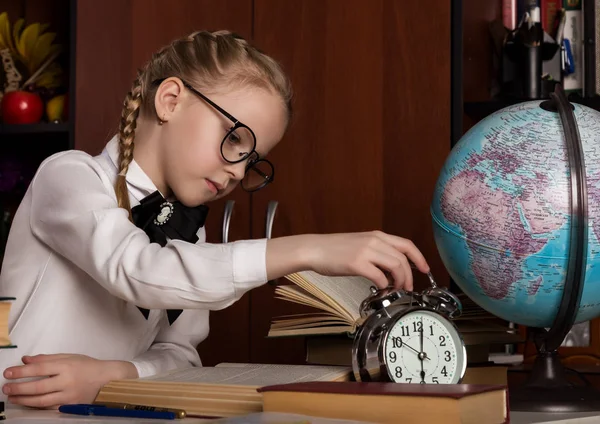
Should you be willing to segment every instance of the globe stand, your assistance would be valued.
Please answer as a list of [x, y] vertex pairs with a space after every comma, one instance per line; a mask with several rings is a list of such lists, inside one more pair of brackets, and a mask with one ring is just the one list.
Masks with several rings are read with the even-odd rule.
[[582, 146], [572, 106], [568, 101], [561, 85], [557, 84], [551, 99], [541, 103], [540, 107], [546, 110], [559, 113], [566, 140], [570, 172], [570, 204], [571, 220], [569, 252], [567, 271], [561, 302], [551, 329], [530, 328], [538, 352], [528, 379], [523, 386], [509, 390], [509, 404], [511, 410], [520, 411], [553, 412], [583, 412], [600, 410], [600, 392], [589, 386], [576, 385], [568, 381], [558, 353], [558, 349], [573, 325], [579, 308], [584, 284], [588, 238], [588, 218], [586, 177]]
[[544, 352], [539, 350], [529, 377], [523, 386], [516, 388], [511, 388], [509, 392], [509, 401], [510, 409], [516, 411], [557, 412], [587, 412], [600, 410], [600, 392], [592, 387], [583, 385], [577, 385], [569, 382], [557, 351]]

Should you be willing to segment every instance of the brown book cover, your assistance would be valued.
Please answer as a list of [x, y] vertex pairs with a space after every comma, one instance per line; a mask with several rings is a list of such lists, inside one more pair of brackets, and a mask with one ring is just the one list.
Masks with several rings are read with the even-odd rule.
[[257, 391], [262, 392], [274, 391], [324, 393], [351, 394], [389, 395], [449, 397], [458, 399], [471, 395], [500, 390], [506, 390], [506, 386], [500, 385], [464, 384], [410, 384], [379, 382], [369, 382], [365, 383], [357, 382], [302, 382], [261, 387]]
[[263, 396], [263, 410], [267, 412], [293, 413], [310, 415], [327, 418], [366, 420], [373, 423], [390, 424], [397, 423], [400, 410], [403, 424], [417, 424], [421, 423], [436, 424], [501, 424], [510, 422], [507, 385], [461, 384], [414, 384], [371, 382], [367, 383], [351, 382], [302, 382], [267, 386], [257, 389]]

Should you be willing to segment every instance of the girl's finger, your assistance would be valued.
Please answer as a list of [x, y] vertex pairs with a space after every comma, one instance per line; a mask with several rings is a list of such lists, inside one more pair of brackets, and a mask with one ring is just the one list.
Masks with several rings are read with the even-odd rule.
[[48, 394], [33, 396], [22, 395], [14, 396], [8, 396], [8, 402], [15, 404], [34, 408], [53, 409], [57, 405], [67, 403], [63, 392], [53, 392]]
[[18, 366], [8, 367], [4, 372], [4, 377], [8, 379], [18, 379], [32, 377], [46, 377], [56, 375], [60, 373], [60, 363], [55, 361], [51, 362], [46, 362], [34, 363]]
[[[413, 291], [414, 287], [413, 274], [408, 260], [405, 255], [401, 255], [399, 259], [401, 264], [402, 272], [404, 275], [404, 289], [408, 291]], [[398, 288], [402, 288], [402, 286], [398, 287], [398, 283], [394, 285]]]
[[414, 263], [421, 272], [426, 273], [430, 271], [430, 268], [424, 256], [412, 241], [407, 239], [395, 236], [381, 232], [377, 232], [376, 235], [405, 255]]
[[41, 395], [58, 391], [60, 390], [60, 382], [58, 376], [47, 378], [43, 378], [39, 380], [33, 381], [14, 383], [8, 383], [3, 386], [2, 391], [4, 394], [12, 396], [19, 395]]
[[393, 251], [390, 256], [389, 252], [385, 252], [385, 247], [380, 250], [374, 250], [371, 260], [375, 266], [382, 269], [390, 274], [392, 278], [392, 284], [395, 288], [399, 289], [408, 284], [412, 287], [412, 272], [410, 276], [410, 280], [407, 279], [406, 273], [401, 258], [404, 256]]
[[374, 283], [378, 288], [382, 289], [388, 287], [388, 280], [386, 276], [383, 271], [371, 263], [367, 263], [367, 265], [360, 267], [357, 271], [358, 275], [360, 275], [368, 279]]
[[24, 364], [43, 362], [57, 360], [61, 359], [65, 359], [73, 356], [73, 354], [37, 354], [39, 355], [29, 356], [28, 355], [21, 357]]

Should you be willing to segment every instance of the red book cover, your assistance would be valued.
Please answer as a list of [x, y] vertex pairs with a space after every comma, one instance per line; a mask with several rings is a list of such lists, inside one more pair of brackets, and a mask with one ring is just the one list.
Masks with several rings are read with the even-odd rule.
[[543, 30], [547, 33], [552, 36], [555, 34], [558, 24], [556, 21], [556, 16], [558, 12], [562, 7], [562, 0], [540, 0], [541, 8], [541, 22]]

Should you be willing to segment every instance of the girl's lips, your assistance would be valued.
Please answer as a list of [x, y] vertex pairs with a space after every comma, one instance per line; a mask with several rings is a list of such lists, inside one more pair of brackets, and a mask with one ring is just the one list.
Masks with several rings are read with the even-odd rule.
[[215, 194], [217, 194], [219, 190], [216, 185], [216, 184], [211, 181], [207, 179], [206, 178], [207, 185], [210, 191], [214, 193]]

